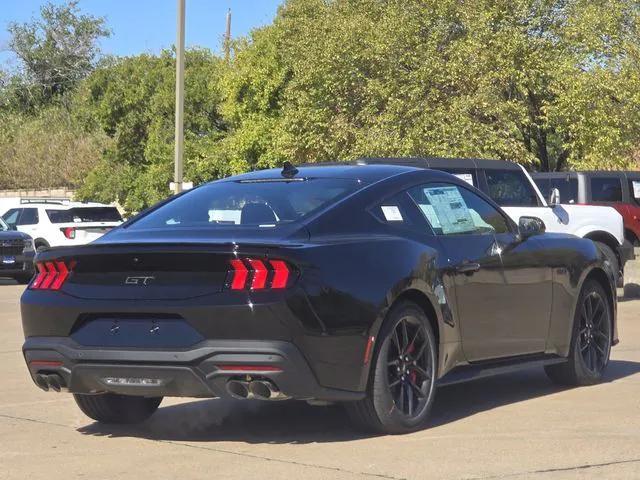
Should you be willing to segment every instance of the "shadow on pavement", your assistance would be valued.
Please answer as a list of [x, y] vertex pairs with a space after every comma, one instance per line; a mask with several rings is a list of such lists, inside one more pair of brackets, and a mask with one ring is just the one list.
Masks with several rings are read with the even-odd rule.
[[18, 285], [18, 282], [13, 279], [5, 277], [0, 277], [0, 286], [9, 285], [13, 286]]
[[[235, 441], [251, 443], [289, 443], [300, 444], [348, 441], [368, 437], [352, 428], [345, 412], [340, 406], [318, 407], [310, 406], [304, 402], [286, 401], [282, 402], [238, 401], [227, 399], [207, 399], [160, 408], [152, 418], [143, 424], [134, 426], [112, 426], [93, 423], [78, 430], [87, 435], [118, 437], [135, 437], [159, 440], [204, 442], [225, 441]], [[437, 393], [428, 427], [444, 425], [479, 413], [510, 404], [561, 392], [566, 389], [553, 385], [540, 368], [440, 388]], [[611, 382], [640, 372], [640, 362], [611, 360], [605, 376], [605, 382]]]

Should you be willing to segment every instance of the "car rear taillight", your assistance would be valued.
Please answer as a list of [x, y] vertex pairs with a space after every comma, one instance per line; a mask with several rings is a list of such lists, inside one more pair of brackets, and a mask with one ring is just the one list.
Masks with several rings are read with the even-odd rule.
[[292, 271], [288, 264], [282, 260], [271, 260], [252, 258], [245, 258], [243, 259], [234, 259], [230, 261], [229, 281], [227, 283], [228, 288], [232, 290], [264, 290], [283, 289], [289, 286]]
[[61, 260], [50, 260], [52, 261], [41, 262], [37, 262], [36, 265], [38, 272], [31, 284], [29, 288], [43, 290], [59, 290], [67, 279], [75, 264], [73, 261], [67, 263]]
[[61, 228], [61, 230], [66, 238], [69, 239], [75, 239], [76, 235], [76, 229], [73, 227], [64, 227], [66, 228]]

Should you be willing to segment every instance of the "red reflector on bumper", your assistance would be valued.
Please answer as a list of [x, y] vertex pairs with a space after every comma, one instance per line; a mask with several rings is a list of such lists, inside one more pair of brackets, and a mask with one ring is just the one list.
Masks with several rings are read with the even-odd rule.
[[246, 371], [255, 372], [280, 372], [283, 370], [279, 367], [268, 365], [217, 365], [218, 369], [224, 371], [237, 371], [248, 372]]
[[45, 367], [54, 368], [59, 367], [63, 365], [63, 361], [56, 361], [38, 360], [34, 360], [28, 363], [32, 367], [40, 368]]

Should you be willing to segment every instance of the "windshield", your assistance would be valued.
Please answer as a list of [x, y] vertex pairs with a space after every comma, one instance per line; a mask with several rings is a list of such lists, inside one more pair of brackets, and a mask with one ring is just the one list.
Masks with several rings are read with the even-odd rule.
[[337, 201], [362, 186], [357, 181], [345, 179], [282, 179], [248, 180], [216, 182], [196, 189], [181, 196], [134, 222], [129, 228], [136, 229], [176, 227], [239, 225], [243, 226], [274, 227], [281, 224], [294, 222]]
[[52, 223], [69, 223], [92, 222], [122, 222], [122, 218], [116, 207], [78, 207], [64, 210], [49, 209], [45, 210], [49, 218]]

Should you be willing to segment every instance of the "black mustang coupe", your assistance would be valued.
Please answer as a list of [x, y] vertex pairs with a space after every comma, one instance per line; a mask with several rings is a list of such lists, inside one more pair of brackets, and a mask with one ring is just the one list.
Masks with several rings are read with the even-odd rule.
[[517, 226], [492, 200], [460, 179], [442, 172], [390, 165], [358, 165], [294, 167], [287, 163], [284, 169], [259, 171], [205, 184], [146, 210], [90, 245], [43, 250], [36, 257], [37, 273], [21, 298], [25, 359], [34, 382], [43, 390], [70, 391], [85, 415], [104, 423], [142, 422], [157, 409], [163, 396], [222, 397], [269, 400], [294, 399], [316, 403], [343, 402], [357, 423], [379, 432], [402, 433], [424, 426], [438, 386], [535, 365], [543, 366], [552, 381], [573, 386], [598, 383], [609, 360], [611, 346], [617, 343], [615, 291], [611, 269], [591, 241], [567, 235], [544, 233], [544, 224], [537, 218], [523, 216]]

